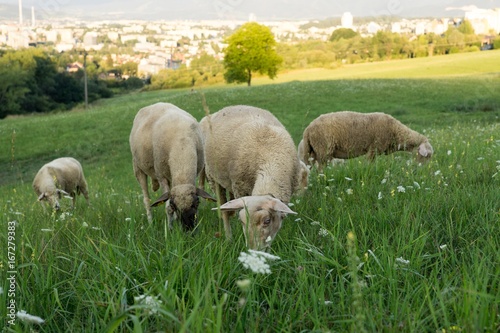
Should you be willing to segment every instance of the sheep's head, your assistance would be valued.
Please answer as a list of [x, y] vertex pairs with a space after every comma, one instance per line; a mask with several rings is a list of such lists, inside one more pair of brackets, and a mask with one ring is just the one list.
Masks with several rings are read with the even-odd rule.
[[61, 199], [62, 195], [69, 195], [66, 191], [59, 189], [57, 189], [53, 192], [44, 192], [39, 195], [38, 200], [39, 201], [48, 201], [52, 207], [56, 210], [60, 209], [59, 199]]
[[298, 214], [293, 211], [283, 202], [269, 195], [263, 196], [247, 196], [232, 200], [224, 204], [219, 208], [223, 211], [239, 211], [239, 217], [242, 223], [245, 237], [248, 248], [256, 250], [263, 250], [271, 246], [271, 244], [282, 225], [282, 221], [286, 214]]
[[432, 157], [433, 153], [433, 149], [429, 142], [427, 140], [422, 143], [419, 146], [417, 150], [417, 160], [420, 161], [426, 161], [430, 159]]
[[188, 184], [184, 184], [173, 187], [171, 191], [165, 193], [150, 206], [154, 207], [166, 201], [166, 210], [170, 219], [176, 219], [180, 217], [182, 225], [185, 230], [191, 230], [197, 225], [197, 211], [199, 203], [199, 197], [214, 201], [217, 201], [203, 190], [195, 187], [194, 185]]

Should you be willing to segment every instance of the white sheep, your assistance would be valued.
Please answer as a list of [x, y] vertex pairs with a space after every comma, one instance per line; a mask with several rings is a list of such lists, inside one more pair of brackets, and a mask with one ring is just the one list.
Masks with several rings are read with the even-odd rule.
[[348, 111], [340, 111], [321, 115], [310, 123], [304, 131], [303, 136], [303, 147], [301, 159], [312, 165], [313, 161], [318, 163], [321, 168], [332, 158], [347, 159], [365, 155], [372, 161], [377, 154], [389, 154], [398, 151], [416, 152], [419, 160], [429, 159], [433, 153], [432, 147], [425, 136], [409, 128], [388, 114], [382, 113], [363, 113]]
[[40, 202], [48, 201], [53, 208], [57, 210], [61, 208], [58, 200], [62, 195], [71, 196], [72, 200], [72, 208], [75, 207], [77, 194], [82, 194], [89, 204], [88, 188], [81, 164], [75, 159], [71, 157], [62, 157], [54, 160], [42, 166], [34, 178], [32, 186]]
[[[196, 214], [200, 197], [216, 201], [209, 194], [195, 186], [196, 178], [204, 163], [203, 145], [199, 124], [192, 115], [172, 104], [166, 103], [159, 103], [140, 109], [134, 120], [129, 140], [133, 159], [133, 166], [135, 175], [142, 189], [148, 221], [152, 221], [151, 207], [166, 202], [166, 209], [169, 227], [172, 228], [172, 221], [180, 217], [183, 227], [188, 230], [193, 229], [196, 224]], [[153, 192], [161, 188], [163, 194], [150, 206], [147, 177], [151, 178]]]
[[[287, 206], [293, 193], [301, 188], [301, 183], [304, 171], [299, 161], [293, 140], [282, 124], [268, 111], [253, 107], [240, 105], [227, 107], [208, 117], [208, 130], [205, 134], [205, 169], [207, 178], [220, 199], [226, 237], [231, 239], [231, 229], [229, 218], [232, 212], [239, 211], [239, 215], [248, 247], [252, 249], [263, 249], [270, 246], [278, 231], [286, 214], [296, 214]], [[226, 203], [228, 193], [232, 200]]]

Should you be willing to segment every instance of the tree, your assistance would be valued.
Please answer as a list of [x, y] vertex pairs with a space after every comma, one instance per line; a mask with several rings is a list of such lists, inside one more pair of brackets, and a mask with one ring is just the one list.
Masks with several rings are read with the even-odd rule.
[[261, 74], [265, 74], [272, 79], [276, 77], [279, 65], [284, 61], [277, 53], [275, 49], [276, 42], [270, 29], [255, 22], [250, 22], [243, 25], [233, 34], [224, 40], [228, 45], [225, 49], [224, 66], [226, 70], [224, 77], [228, 83], [234, 82], [241, 83], [246, 82], [250, 87], [252, 78], [252, 73], [257, 72]]
[[341, 39], [350, 39], [357, 36], [359, 34], [358, 33], [351, 29], [347, 28], [340, 28], [333, 31], [331, 36], [330, 36], [329, 40], [333, 42], [333, 41], [337, 41]]
[[475, 33], [474, 30], [474, 29], [470, 21], [464, 19], [458, 27], [458, 31], [459, 31], [465, 35], [471, 35]]

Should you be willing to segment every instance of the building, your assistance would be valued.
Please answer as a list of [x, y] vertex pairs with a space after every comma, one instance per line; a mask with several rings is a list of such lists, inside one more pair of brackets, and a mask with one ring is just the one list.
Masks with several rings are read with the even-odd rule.
[[353, 27], [353, 17], [351, 13], [349, 12], [344, 12], [341, 18], [341, 24], [343, 28], [347, 28], [352, 29]]

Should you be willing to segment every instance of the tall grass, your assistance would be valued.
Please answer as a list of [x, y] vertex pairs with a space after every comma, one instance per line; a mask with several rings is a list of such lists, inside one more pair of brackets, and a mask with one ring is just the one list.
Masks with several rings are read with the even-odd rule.
[[[297, 143], [305, 126], [319, 114], [346, 109], [366, 112], [386, 111], [430, 138], [436, 154], [428, 164], [419, 165], [410, 155], [402, 153], [379, 157], [372, 163], [361, 157], [325, 169], [322, 174], [313, 169], [307, 194], [293, 197], [291, 205], [300, 214], [286, 218], [270, 252], [282, 258], [270, 263], [272, 274], [256, 274], [244, 268], [237, 258], [246, 249], [242, 229], [234, 227], [234, 241], [224, 240], [222, 224], [208, 201], [200, 204], [199, 225], [194, 233], [184, 233], [178, 224], [171, 232], [166, 226], [164, 210], [156, 209], [154, 223], [147, 222], [138, 183], [133, 176], [128, 141], [132, 120], [139, 108], [160, 101], [172, 102], [200, 119], [204, 114], [199, 91], [184, 90], [152, 92], [123, 96], [93, 104], [92, 110], [8, 119], [0, 122], [0, 210], [1, 214], [0, 251], [1, 281], [0, 305], [9, 303], [7, 275], [7, 222], [16, 221], [16, 308], [45, 319], [45, 324], [37, 325], [16, 320], [16, 326], [5, 325], [5, 330], [15, 332], [113, 332], [346, 332], [496, 332], [500, 327], [500, 264], [500, 79], [499, 75], [430, 79], [380, 79], [296, 82], [252, 87], [213, 88], [202, 91], [212, 112], [230, 104], [249, 104], [269, 109], [283, 122]], [[73, 212], [70, 201], [64, 202], [62, 213], [43, 212], [30, 185], [38, 168], [54, 157], [72, 155], [82, 162], [91, 192], [91, 207], [80, 197]], [[1, 305], [0, 319], [6, 318], [7, 308]], [[141, 295], [150, 296], [148, 303], [138, 299]]]

